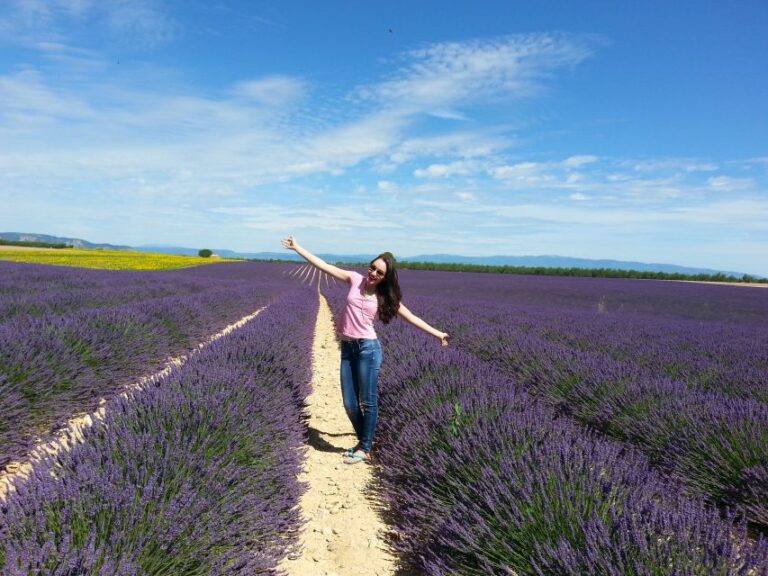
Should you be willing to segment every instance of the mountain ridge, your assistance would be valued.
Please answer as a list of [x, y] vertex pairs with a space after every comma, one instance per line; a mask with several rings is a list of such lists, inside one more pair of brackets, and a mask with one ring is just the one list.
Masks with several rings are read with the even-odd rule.
[[[567, 257], [555, 255], [521, 256], [498, 255], [490, 256], [465, 256], [449, 254], [424, 254], [397, 258], [404, 262], [420, 262], [487, 265], [492, 266], [511, 266], [557, 268], [609, 269], [686, 274], [690, 275], [703, 274], [711, 275], [720, 274], [742, 278], [746, 273], [663, 263], [649, 263], [608, 259], [594, 259]], [[41, 242], [67, 244], [78, 248], [120, 250], [133, 250], [141, 252], [196, 256], [199, 249], [175, 246], [159, 245], [146, 245], [134, 247], [104, 243], [92, 243], [86, 240], [33, 233], [1, 232], [0, 240]], [[222, 248], [211, 250], [216, 254], [224, 258], [240, 258], [264, 260], [290, 260], [301, 261], [301, 257], [292, 252], [240, 252]], [[323, 253], [317, 255], [328, 261], [349, 264], [367, 262], [374, 258], [376, 254], [362, 254], [346, 255]]]

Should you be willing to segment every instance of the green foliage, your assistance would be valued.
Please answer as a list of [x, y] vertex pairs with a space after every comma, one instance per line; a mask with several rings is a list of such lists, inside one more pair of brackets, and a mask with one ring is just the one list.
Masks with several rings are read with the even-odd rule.
[[16, 241], [0, 239], [0, 246], [16, 246], [40, 248], [69, 249], [74, 248], [71, 246], [66, 244], [60, 243], [35, 242], [33, 241]]
[[212, 256], [213, 252], [209, 249], [200, 249], [198, 253], [199, 256], [203, 258], [209, 258]]
[[453, 436], [458, 436], [462, 427], [463, 421], [463, 411], [461, 406], [459, 402], [454, 402], [453, 407], [453, 413], [449, 423], [450, 431]]
[[588, 268], [496, 265], [463, 264], [457, 263], [401, 262], [397, 263], [399, 268], [421, 270], [461, 272], [471, 272], [531, 275], [620, 278], [699, 281], [739, 283], [743, 282], [768, 283], [768, 279], [760, 279], [746, 274], [741, 277], [729, 276], [722, 273], [714, 274], [690, 274], [599, 268], [592, 269]]
[[[490, 265], [460, 263], [407, 262], [397, 261], [397, 267], [403, 269], [455, 272], [470, 272], [506, 274], [607, 278], [649, 279], [666, 280], [741, 283], [751, 283], [768, 284], [768, 279], [745, 274], [740, 277], [729, 276], [722, 273], [712, 274], [689, 274], [601, 268], [554, 267], [534, 266]], [[304, 264], [291, 259], [246, 259], [250, 261], [284, 263], [302, 265]], [[335, 262], [337, 266], [347, 267], [368, 266], [368, 262]]]

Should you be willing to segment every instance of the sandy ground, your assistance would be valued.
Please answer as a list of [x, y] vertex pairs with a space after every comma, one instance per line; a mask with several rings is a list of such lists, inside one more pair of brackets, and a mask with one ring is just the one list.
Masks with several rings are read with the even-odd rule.
[[[26, 477], [36, 461], [40, 459], [44, 454], [56, 454], [64, 450], [68, 450], [71, 444], [82, 441], [83, 430], [93, 425], [94, 421], [103, 419], [110, 404], [102, 397], [99, 409], [94, 413], [77, 415], [68, 421], [67, 425], [52, 438], [41, 442], [37, 445], [26, 459], [9, 463], [4, 470], [0, 470], [0, 502], [4, 501], [7, 493], [13, 489], [13, 480], [18, 477]], [[173, 368], [179, 367], [193, 354], [197, 353], [209, 344], [235, 329], [240, 327], [257, 316], [265, 308], [261, 308], [255, 312], [244, 317], [215, 334], [211, 336], [188, 355], [170, 358], [162, 369], [154, 374], [143, 377], [136, 382], [125, 387], [122, 396], [140, 391], [144, 386], [155, 382], [159, 379], [169, 374]]]
[[301, 535], [300, 549], [289, 555], [278, 567], [290, 576], [380, 576], [396, 574], [395, 560], [384, 544], [384, 536], [387, 528], [377, 513], [379, 506], [371, 487], [373, 466], [366, 463], [347, 465], [342, 462], [342, 452], [356, 443], [354, 432], [342, 406], [339, 379], [339, 347], [335, 336], [331, 313], [325, 298], [321, 296], [313, 349], [313, 391], [308, 400], [310, 441], [307, 447], [304, 469], [299, 479], [309, 484], [300, 504], [306, 522]]

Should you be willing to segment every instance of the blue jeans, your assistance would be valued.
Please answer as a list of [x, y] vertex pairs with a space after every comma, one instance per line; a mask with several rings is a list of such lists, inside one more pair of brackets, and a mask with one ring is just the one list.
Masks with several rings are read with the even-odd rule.
[[367, 453], [371, 451], [378, 415], [378, 376], [383, 357], [381, 346], [377, 339], [361, 339], [350, 341], [341, 341], [341, 367], [340, 372], [343, 403], [347, 414], [353, 426], [358, 439], [358, 448], [363, 450]]

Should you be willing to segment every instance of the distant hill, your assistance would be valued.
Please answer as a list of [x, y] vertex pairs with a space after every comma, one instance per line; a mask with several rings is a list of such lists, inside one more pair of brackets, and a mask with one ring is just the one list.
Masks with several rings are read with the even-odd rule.
[[[746, 273], [739, 272], [681, 266], [672, 264], [596, 259], [573, 258], [553, 255], [531, 256], [498, 256], [476, 257], [445, 254], [427, 254], [400, 258], [404, 262], [420, 262], [532, 267], [632, 270], [640, 272], [659, 272], [673, 274], [696, 275], [702, 274], [711, 275], [723, 274], [740, 278]], [[135, 247], [107, 244], [98, 244], [75, 238], [68, 238], [32, 233], [0, 233], [0, 239], [19, 241], [62, 243], [81, 248], [119, 250], [133, 250], [142, 252], [194, 256], [198, 254], [198, 248], [193, 248], [162, 245], [146, 245]], [[212, 249], [214, 253], [224, 258], [239, 258], [263, 260], [288, 260], [301, 261], [301, 257], [291, 251], [273, 252], [240, 252], [227, 249]], [[369, 262], [376, 254], [363, 254], [345, 255], [322, 253], [317, 255], [329, 262], [349, 264]]]
[[[557, 256], [499, 256], [475, 257], [445, 254], [426, 254], [415, 256], [398, 258], [404, 262], [420, 262], [466, 264], [497, 266], [513, 266], [528, 267], [601, 269], [633, 270], [641, 272], [658, 272], [690, 275], [705, 274], [709, 275], [724, 274], [728, 276], [742, 277], [744, 273], [657, 263], [647, 263], [601, 259], [588, 259]], [[265, 259], [302, 260], [296, 253], [261, 252], [246, 256], [225, 255], [226, 251], [215, 251], [223, 257]], [[317, 254], [329, 262], [350, 263], [368, 262], [376, 256], [372, 254], [352, 255]]]
[[5, 232], [0, 234], [0, 239], [21, 242], [40, 242], [52, 244], [65, 244], [77, 248], [94, 249], [117, 250], [134, 250], [129, 246], [121, 246], [117, 245], [92, 243], [85, 240], [74, 238], [67, 238], [42, 234], [29, 233]]

